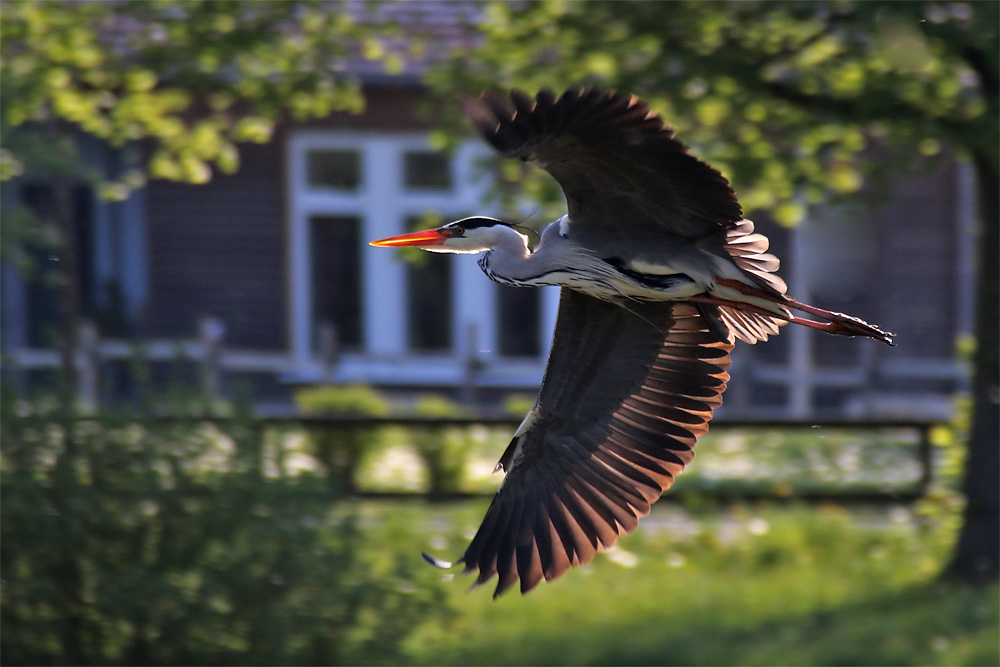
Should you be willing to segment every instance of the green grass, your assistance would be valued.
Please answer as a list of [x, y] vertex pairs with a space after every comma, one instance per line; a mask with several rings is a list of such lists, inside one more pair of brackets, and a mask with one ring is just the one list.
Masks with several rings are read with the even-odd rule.
[[[617, 549], [521, 598], [515, 590], [493, 602], [492, 587], [466, 591], [471, 579], [445, 574], [437, 585], [446, 588], [455, 616], [420, 627], [407, 641], [407, 652], [418, 664], [663, 665], [1000, 665], [997, 587], [972, 588], [935, 581], [947, 548], [947, 536], [903, 509], [868, 515], [850, 514], [836, 508], [746, 509], [704, 512], [693, 521], [669, 507], [661, 507], [638, 533], [625, 539]], [[428, 537], [441, 556], [459, 553], [466, 537], [445, 534], [452, 520], [467, 534], [479, 516], [467, 510], [440, 510]], [[419, 522], [418, 515], [410, 515], [407, 523]]]

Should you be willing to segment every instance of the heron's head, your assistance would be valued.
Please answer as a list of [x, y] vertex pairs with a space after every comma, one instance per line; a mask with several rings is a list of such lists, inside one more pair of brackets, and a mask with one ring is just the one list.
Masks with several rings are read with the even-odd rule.
[[478, 253], [492, 249], [504, 242], [519, 238], [526, 245], [527, 239], [507, 223], [497, 219], [476, 216], [456, 221], [437, 228], [410, 233], [370, 242], [371, 246], [390, 247], [415, 247], [432, 252], [451, 253]]

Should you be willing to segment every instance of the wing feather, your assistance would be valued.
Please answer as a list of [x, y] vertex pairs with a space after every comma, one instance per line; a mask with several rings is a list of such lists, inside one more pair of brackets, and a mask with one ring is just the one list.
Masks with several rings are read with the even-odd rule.
[[506, 97], [486, 92], [477, 100], [460, 100], [466, 114], [486, 140], [503, 154], [536, 164], [552, 174], [564, 192], [574, 227], [604, 227], [634, 224], [660, 226], [663, 230], [694, 240], [721, 228], [730, 228], [743, 218], [740, 206], [727, 180], [716, 170], [692, 156], [661, 118], [636, 96], [587, 88], [582, 91], [568, 91], [557, 97], [545, 90], [533, 98], [515, 89]]
[[[550, 496], [547, 501], [542, 503], [542, 507], [548, 518], [551, 530], [548, 534], [551, 540], [552, 548], [552, 561], [543, 561], [546, 580], [550, 581], [562, 575], [572, 566], [576, 557], [575, 544], [572, 530], [565, 521], [565, 517], [562, 507], [554, 496]], [[545, 542], [545, 531], [537, 533], [539, 542]]]
[[574, 565], [579, 565], [588, 562], [596, 553], [600, 540], [599, 527], [594, 525], [586, 512], [582, 509], [577, 496], [570, 485], [566, 484], [559, 492], [558, 497], [572, 535], [572, 543], [574, 554]]
[[[631, 95], [593, 89], [567, 91], [558, 97], [546, 90], [533, 97], [514, 89], [507, 97], [485, 92], [479, 100], [462, 100], [464, 111], [486, 140], [502, 154], [536, 164], [554, 176], [565, 194], [575, 240], [584, 246], [593, 245], [614, 253], [628, 253], [636, 247], [655, 248], [668, 255], [682, 254], [693, 262], [701, 261], [689, 244], [726, 257], [759, 286], [780, 296], [786, 292], [786, 284], [776, 273], [780, 261], [768, 251], [768, 237], [754, 231], [753, 222], [743, 219], [741, 208], [727, 180], [715, 169], [691, 155], [674, 133], [644, 102]], [[723, 306], [711, 309], [710, 333], [754, 343], [777, 333], [787, 320], [781, 316], [747, 312]]]
[[462, 558], [466, 572], [478, 572], [477, 586], [497, 574], [497, 596], [519, 581], [523, 594], [543, 580], [557, 579], [571, 567], [582, 565], [632, 530], [693, 457], [694, 442], [704, 433], [726, 385], [731, 343], [719, 342], [696, 306], [681, 302], [632, 304], [626, 309], [564, 288], [550, 360], [530, 426], [520, 434], [505, 479]]

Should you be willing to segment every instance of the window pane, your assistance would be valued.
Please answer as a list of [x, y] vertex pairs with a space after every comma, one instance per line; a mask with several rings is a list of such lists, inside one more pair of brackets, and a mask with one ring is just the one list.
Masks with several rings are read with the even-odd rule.
[[451, 187], [451, 163], [447, 155], [436, 152], [406, 152], [404, 156], [404, 182], [407, 188], [428, 189], [447, 189]]
[[[55, 252], [34, 245], [29, 242], [23, 249], [32, 262], [35, 270], [28, 274], [26, 282], [26, 331], [28, 344], [40, 347], [56, 346], [59, 333], [58, 259]], [[107, 327], [96, 299], [94, 267], [94, 247], [93, 192], [89, 186], [80, 185], [72, 187], [71, 200], [74, 234], [77, 256], [76, 278], [80, 293], [80, 306], [85, 316], [98, 321], [103, 335], [124, 335], [124, 330]], [[28, 182], [21, 187], [22, 202], [42, 219], [51, 219], [55, 214], [55, 193], [52, 184]]]
[[498, 349], [501, 356], [517, 356], [536, 357], [540, 354], [539, 331], [540, 322], [541, 290], [536, 288], [521, 288], [498, 285]]
[[307, 180], [309, 186], [343, 189], [356, 189], [361, 181], [360, 156], [358, 152], [346, 150], [312, 150], [307, 154]]
[[408, 296], [407, 300], [408, 316], [408, 341], [410, 349], [415, 351], [436, 352], [446, 351], [452, 349], [452, 325], [451, 306], [452, 263], [451, 258], [440, 256], [424, 255], [419, 264], [409, 264], [408, 269]]
[[313, 314], [312, 330], [315, 334], [322, 325], [331, 324], [335, 327], [338, 344], [341, 349], [357, 349], [363, 346], [363, 337], [361, 301], [361, 272], [359, 248], [360, 230], [360, 219], [352, 217], [314, 216], [310, 219], [311, 239]]

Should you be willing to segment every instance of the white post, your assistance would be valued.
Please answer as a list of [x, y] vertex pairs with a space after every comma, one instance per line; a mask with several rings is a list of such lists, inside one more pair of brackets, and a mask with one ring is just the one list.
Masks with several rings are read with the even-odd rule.
[[465, 365], [462, 392], [462, 402], [467, 405], [471, 405], [475, 402], [476, 394], [476, 380], [483, 363], [479, 355], [478, 344], [478, 325], [474, 321], [467, 324], [465, 343]]
[[329, 321], [322, 321], [318, 327], [317, 342], [319, 355], [323, 370], [324, 377], [332, 382], [334, 370], [338, 361], [339, 349], [339, 338], [336, 325]]
[[226, 331], [224, 323], [220, 319], [213, 317], [204, 317], [199, 321], [198, 330], [203, 352], [202, 357], [202, 386], [205, 396], [213, 402], [222, 399], [222, 383], [221, 360], [222, 354], [221, 343]]
[[[813, 407], [813, 351], [812, 330], [803, 326], [787, 326], [790, 339], [789, 350], [789, 372], [787, 385], [789, 413], [791, 417], [801, 419], [807, 418]], [[801, 229], [802, 225], [809, 224], [809, 220], [803, 220], [792, 232], [793, 260], [789, 292], [795, 295], [798, 300], [808, 303], [811, 299], [805, 267], [810, 258]]]
[[99, 333], [97, 327], [93, 322], [85, 320], [80, 325], [78, 337], [77, 376], [77, 393], [80, 409], [85, 412], [96, 412], [98, 405], [99, 363]]

